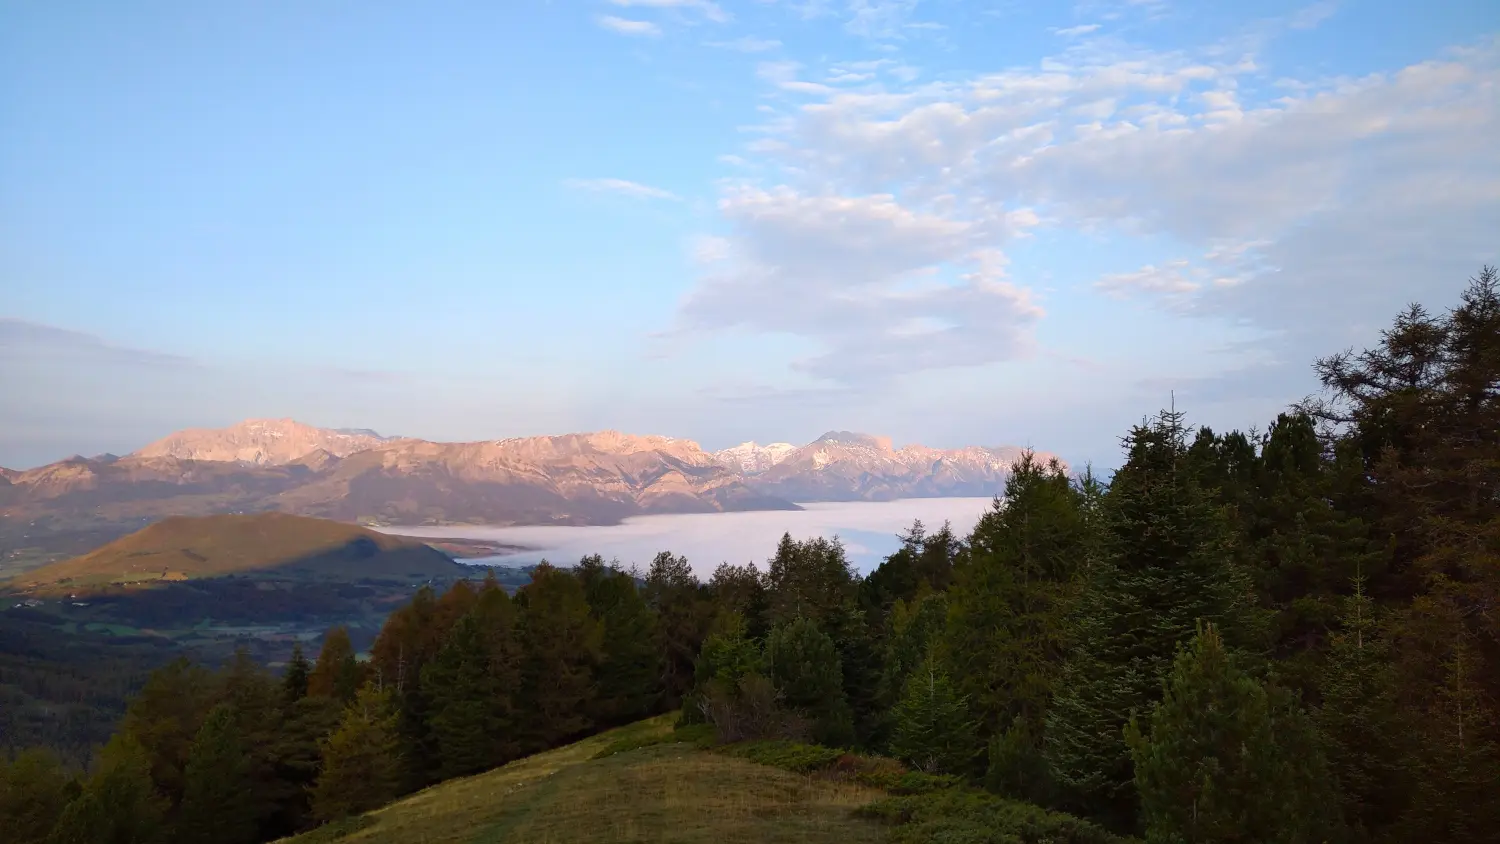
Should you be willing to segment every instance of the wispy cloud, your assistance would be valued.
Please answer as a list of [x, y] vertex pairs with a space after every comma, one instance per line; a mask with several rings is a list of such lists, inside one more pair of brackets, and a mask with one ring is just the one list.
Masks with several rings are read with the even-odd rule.
[[710, 21], [721, 23], [731, 21], [731, 16], [718, 4], [709, 0], [608, 0], [612, 5], [624, 8], [643, 8], [666, 9], [695, 12]]
[[656, 24], [648, 21], [632, 20], [609, 15], [603, 15], [596, 18], [596, 22], [603, 28], [620, 34], [632, 36], [656, 37], [661, 35], [661, 28]]
[[1053, 29], [1052, 32], [1057, 35], [1064, 37], [1075, 37], [1081, 35], [1089, 34], [1097, 31], [1101, 28], [1101, 24], [1093, 23], [1064, 28]]
[[594, 192], [613, 193], [641, 199], [654, 199], [680, 201], [680, 196], [667, 190], [636, 182], [617, 178], [597, 178], [595, 179], [570, 179], [563, 181], [566, 186], [574, 189]]
[[1337, 3], [1332, 0], [1324, 0], [1302, 8], [1293, 14], [1288, 23], [1289, 27], [1296, 30], [1308, 30], [1316, 28], [1319, 24], [1335, 15], [1337, 11]]
[[738, 51], [746, 53], [757, 53], [770, 51], [782, 47], [782, 41], [771, 39], [763, 39], [750, 36], [745, 36], [740, 38], [728, 41], [709, 42], [707, 46]]

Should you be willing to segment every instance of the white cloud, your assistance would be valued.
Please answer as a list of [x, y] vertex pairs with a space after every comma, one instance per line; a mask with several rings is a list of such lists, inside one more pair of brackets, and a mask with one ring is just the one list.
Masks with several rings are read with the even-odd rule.
[[[780, 187], [734, 186], [720, 205], [731, 257], [704, 277], [682, 308], [683, 325], [788, 333], [821, 342], [828, 353], [802, 364], [807, 373], [847, 381], [958, 363], [997, 362], [1024, 352], [1040, 311], [1025, 290], [1030, 278], [1007, 279], [1000, 269], [1007, 241], [1037, 226], [1164, 244], [1163, 255], [1116, 268], [1094, 282], [1098, 296], [1145, 296], [1173, 312], [1220, 320], [1270, 339], [1261, 358], [1284, 368], [1258, 383], [1287, 385], [1281, 399], [1294, 398], [1313, 356], [1369, 340], [1406, 300], [1445, 301], [1482, 262], [1497, 258], [1500, 197], [1500, 43], [1492, 39], [1431, 61], [1361, 78], [1302, 79], [1261, 94], [1271, 73], [1255, 54], [1219, 45], [1201, 52], [1158, 53], [1099, 42], [1026, 67], [924, 84], [864, 81], [860, 90], [802, 88], [804, 67], [792, 62], [762, 63], [757, 72], [769, 85], [811, 97], [771, 122], [746, 150], [780, 178]], [[979, 265], [981, 253], [991, 256], [978, 281], [911, 289], [923, 272], [950, 278], [957, 267]], [[877, 71], [842, 62], [820, 78]], [[913, 325], [942, 331], [912, 334]]]
[[1086, 24], [1051, 30], [1056, 34], [1063, 37], [1073, 37], [1093, 33], [1101, 28], [1100, 24], [1095, 23], [1093, 24]]
[[588, 191], [614, 193], [641, 199], [681, 200], [679, 196], [667, 190], [627, 180], [614, 178], [598, 178], [596, 179], [567, 179], [564, 183], [567, 187]]
[[997, 213], [967, 217], [906, 208], [890, 195], [844, 196], [804, 193], [786, 186], [768, 189], [742, 184], [721, 199], [719, 210], [733, 230], [732, 236], [715, 240], [703, 281], [683, 303], [678, 317], [682, 332], [736, 329], [790, 334], [814, 340], [824, 351], [795, 365], [800, 372], [837, 383], [875, 383], [898, 373], [1010, 359], [1030, 352], [1031, 329], [1042, 313], [1027, 293], [1004, 280], [1004, 258], [995, 247], [1033, 220], [1026, 215]]
[[596, 21], [601, 27], [622, 35], [656, 37], [661, 35], [661, 28], [653, 22], [627, 19], [608, 15], [597, 16]]
[[709, 42], [707, 46], [733, 50], [746, 53], [757, 53], [770, 51], [781, 47], [783, 43], [778, 40], [757, 38], [752, 36], [746, 36], [728, 41]]
[[608, 0], [612, 5], [625, 8], [629, 7], [692, 11], [713, 22], [728, 22], [732, 18], [722, 7], [710, 0]]
[[1322, 0], [1299, 10], [1293, 14], [1288, 23], [1291, 29], [1306, 30], [1315, 28], [1324, 21], [1332, 17], [1337, 11], [1337, 3], [1332, 0]]

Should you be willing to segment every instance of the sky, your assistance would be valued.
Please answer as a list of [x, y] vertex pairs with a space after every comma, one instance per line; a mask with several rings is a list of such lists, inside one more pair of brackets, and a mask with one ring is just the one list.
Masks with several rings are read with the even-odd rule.
[[269, 416], [439, 440], [472, 440], [605, 429], [691, 438], [712, 449], [748, 440], [808, 442], [827, 430], [860, 430], [937, 447], [1024, 444], [1109, 468], [1128, 427], [1172, 402], [1196, 424], [1258, 428], [1317, 387], [1310, 365], [1318, 356], [1369, 344], [1407, 302], [1445, 309], [1483, 264], [1500, 262], [1500, 11], [1496, 2], [1180, 2], [1176, 0], [516, 0], [462, 3], [0, 2], [0, 465], [22, 469], [78, 453], [127, 452], [174, 430]]

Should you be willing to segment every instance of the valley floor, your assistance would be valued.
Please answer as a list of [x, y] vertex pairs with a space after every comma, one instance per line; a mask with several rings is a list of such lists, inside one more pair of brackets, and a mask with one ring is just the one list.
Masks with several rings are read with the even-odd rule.
[[609, 732], [481, 774], [437, 785], [355, 820], [317, 830], [291, 840], [286, 844], [322, 844], [333, 841], [363, 844], [498, 844], [502, 842], [661, 842], [729, 844], [771, 842], [859, 844], [885, 841], [888, 828], [875, 821], [855, 817], [852, 810], [882, 797], [884, 792], [863, 786], [813, 778], [698, 749], [683, 743], [653, 745], [593, 758], [618, 741], [671, 732], [674, 715], [666, 715]]

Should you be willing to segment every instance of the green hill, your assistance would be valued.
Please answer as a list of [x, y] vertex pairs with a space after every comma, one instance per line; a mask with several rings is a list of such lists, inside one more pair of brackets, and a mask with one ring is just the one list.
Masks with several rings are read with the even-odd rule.
[[441, 783], [364, 816], [286, 840], [288, 844], [320, 844], [335, 840], [352, 844], [444, 844], [462, 842], [704, 842], [714, 844], [794, 842], [844, 844], [887, 841], [888, 829], [878, 822], [854, 816], [853, 810], [885, 795], [875, 788], [800, 775], [680, 743], [651, 745], [595, 759], [613, 744], [669, 735], [674, 715], [665, 715], [520, 760], [483, 774]]
[[279, 513], [264, 513], [249, 515], [219, 515], [200, 517], [169, 517], [83, 555], [36, 569], [17, 579], [12, 585], [31, 589], [133, 586], [261, 573], [279, 577], [330, 580], [452, 578], [470, 571], [444, 554], [424, 544], [371, 531], [356, 525]]

